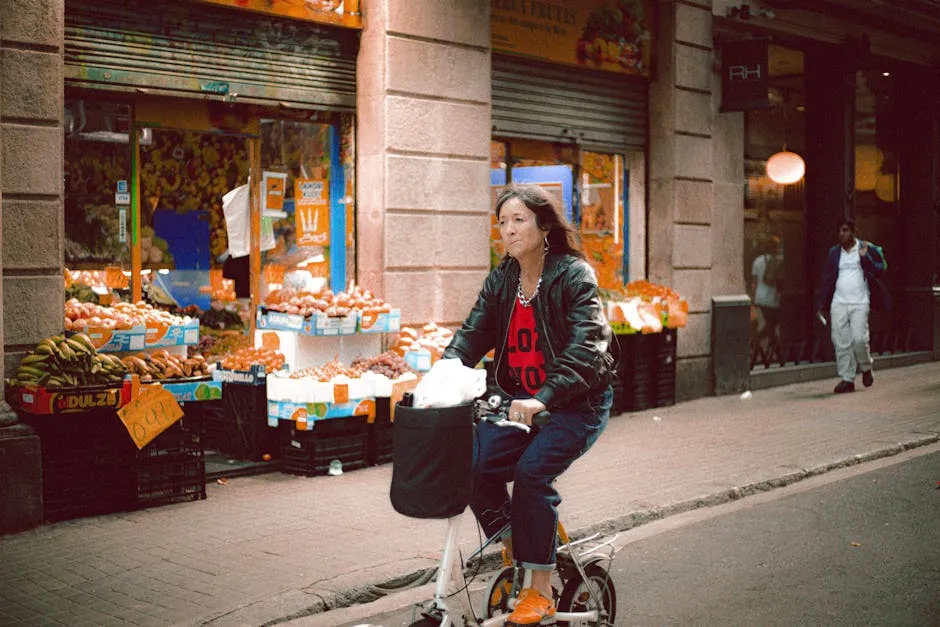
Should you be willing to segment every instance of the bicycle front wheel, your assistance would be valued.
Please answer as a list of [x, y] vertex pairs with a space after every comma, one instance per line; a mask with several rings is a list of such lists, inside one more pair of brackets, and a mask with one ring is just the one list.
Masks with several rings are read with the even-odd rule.
[[513, 567], [507, 566], [491, 578], [484, 593], [482, 612], [484, 620], [497, 616], [510, 613], [509, 606], [509, 602], [512, 596], [513, 586], [513, 580], [515, 572]]
[[578, 574], [570, 578], [564, 587], [558, 604], [558, 612], [584, 612], [598, 609], [602, 615], [598, 621], [558, 622], [558, 627], [570, 627], [581, 626], [600, 627], [606, 625], [615, 625], [617, 601], [614, 583], [608, 572], [597, 563], [588, 565], [585, 569], [586, 581]]

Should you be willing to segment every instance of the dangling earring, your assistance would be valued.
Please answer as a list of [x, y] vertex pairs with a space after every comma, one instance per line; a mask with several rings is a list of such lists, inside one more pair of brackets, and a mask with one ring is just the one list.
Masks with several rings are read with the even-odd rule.
[[549, 251], [549, 244], [547, 236], [547, 234], [544, 238], [544, 244], [543, 251], [546, 255]]

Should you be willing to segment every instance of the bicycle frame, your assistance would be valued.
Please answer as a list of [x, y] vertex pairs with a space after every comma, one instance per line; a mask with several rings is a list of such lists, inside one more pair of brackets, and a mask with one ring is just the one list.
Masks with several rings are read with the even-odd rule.
[[[447, 585], [456, 573], [460, 575], [460, 586], [464, 585], [463, 564], [458, 569], [459, 551], [457, 536], [460, 522], [464, 515], [463, 513], [448, 519], [445, 543], [436, 581], [434, 596], [425, 607], [426, 612], [441, 616], [440, 627], [464, 627], [475, 623], [483, 627], [503, 627], [508, 619], [508, 614], [493, 617], [481, 622], [468, 622], [459, 603], [452, 603], [448, 601]], [[596, 546], [581, 554], [576, 553], [571, 547], [592, 540], [595, 536], [572, 543], [559, 522], [559, 536], [564, 543], [558, 550], [568, 552], [583, 581], [587, 579], [580, 557], [605, 546], [612, 546], [613, 539]], [[599, 621], [599, 613], [597, 609], [583, 612], [555, 612], [554, 621]], [[479, 554], [492, 540], [482, 546], [470, 559]], [[594, 596], [593, 586], [589, 586], [589, 592]], [[525, 585], [529, 584], [527, 571]], [[514, 606], [514, 600], [509, 603]]]

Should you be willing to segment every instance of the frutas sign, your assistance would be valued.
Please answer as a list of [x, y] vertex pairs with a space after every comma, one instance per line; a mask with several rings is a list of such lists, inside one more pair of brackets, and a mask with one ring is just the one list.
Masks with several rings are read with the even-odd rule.
[[248, 10], [283, 17], [330, 24], [358, 29], [362, 29], [362, 23], [359, 0], [193, 0], [202, 3], [219, 5]]
[[577, 3], [558, 0], [491, 0], [491, 29], [493, 50], [571, 65], [632, 75], [649, 76], [652, 50], [652, 23], [655, 9], [653, 0], [581, 0]]

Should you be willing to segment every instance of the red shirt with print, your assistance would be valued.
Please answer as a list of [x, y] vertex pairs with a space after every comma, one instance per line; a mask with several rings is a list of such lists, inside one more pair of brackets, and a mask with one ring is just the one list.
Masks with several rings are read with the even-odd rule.
[[543, 354], [537, 347], [538, 335], [534, 312], [532, 306], [525, 306], [517, 299], [510, 322], [507, 344], [508, 352], [508, 365], [526, 391], [530, 394], [535, 394], [541, 387], [545, 381], [544, 358]]

